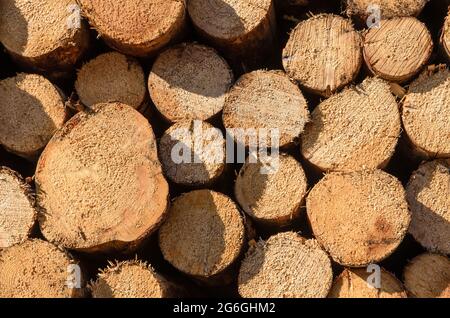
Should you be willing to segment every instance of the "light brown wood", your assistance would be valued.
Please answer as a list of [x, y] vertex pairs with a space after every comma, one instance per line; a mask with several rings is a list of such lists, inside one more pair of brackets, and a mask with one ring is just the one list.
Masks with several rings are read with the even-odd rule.
[[361, 85], [349, 88], [319, 104], [312, 113], [312, 120], [306, 127], [302, 137], [302, 156], [317, 168], [323, 171], [355, 171], [365, 169], [385, 168], [394, 153], [401, 131], [400, 113], [395, 98], [391, 93], [389, 83], [377, 78], [367, 78]]
[[437, 254], [425, 253], [414, 258], [404, 269], [404, 283], [410, 297], [421, 298], [450, 298], [450, 259], [445, 256]]
[[261, 224], [275, 227], [279, 227], [290, 223], [299, 217], [306, 194], [307, 188], [307, 181], [306, 176], [300, 163], [293, 157], [286, 155], [282, 155], [277, 158], [264, 160], [250, 161], [250, 156], [240, 171], [236, 181], [234, 190], [237, 201], [245, 212], [256, 222]]
[[304, 88], [313, 93], [328, 97], [354, 80], [358, 73], [362, 64], [361, 44], [361, 38], [359, 34], [353, 27], [351, 21], [336, 15], [328, 14], [313, 17], [298, 24], [292, 32], [286, 46], [283, 51], [283, 66], [290, 78], [296, 81]]
[[208, 42], [213, 46], [218, 48], [226, 57], [232, 61], [234, 66], [240, 66], [243, 70], [253, 69], [258, 65], [265, 62], [266, 55], [271, 54], [275, 41], [276, 27], [275, 10], [272, 0], [249, 0], [245, 1], [237, 0], [190, 0], [188, 3], [188, 11], [194, 26], [198, 33]]
[[367, 10], [372, 6], [379, 6], [382, 19], [388, 19], [396, 17], [418, 16], [425, 6], [428, 0], [345, 0], [346, 10], [346, 14], [353, 17], [357, 19], [361, 22], [366, 22], [367, 18], [369, 18], [370, 12]]
[[131, 107], [120, 103], [96, 104], [92, 111], [78, 113], [55, 135], [44, 151], [38, 163], [36, 173], [37, 201], [39, 209], [39, 221], [42, 233], [50, 241], [67, 248], [88, 252], [105, 251], [112, 249], [133, 249], [159, 226], [165, 214], [168, 203], [168, 186], [163, 174], [157, 155], [156, 140], [150, 125], [144, 117]]
[[224, 173], [226, 165], [226, 159], [225, 140], [221, 131], [206, 122], [198, 121], [184, 121], [171, 126], [162, 136], [159, 143], [159, 155], [162, 165], [164, 173], [168, 179], [177, 184], [188, 186], [207, 186], [212, 184]]
[[167, 219], [161, 227], [159, 233], [159, 244], [164, 258], [176, 268], [182, 272], [203, 279], [212, 279], [225, 271], [235, 262], [242, 251], [245, 239], [245, 230], [242, 216], [240, 214], [237, 206], [231, 199], [224, 195], [210, 190], [196, 190], [182, 195], [174, 200], [170, 208]]
[[147, 93], [143, 69], [137, 60], [126, 56], [116, 52], [109, 52], [98, 56], [84, 65], [78, 72], [75, 87], [80, 101], [86, 106], [90, 107], [98, 103], [119, 102], [130, 106], [136, 109], [141, 108], [146, 101]]
[[448, 118], [450, 118], [450, 110], [449, 106], [450, 100], [450, 72], [444, 64], [439, 66], [430, 66], [409, 86], [409, 90], [403, 102], [402, 120], [407, 137], [414, 150], [414, 155], [425, 158], [450, 158], [450, 127], [448, 124]]
[[406, 235], [411, 219], [402, 184], [394, 177], [380, 170], [346, 173], [332, 173], [325, 176], [310, 192], [307, 198], [307, 215], [314, 234], [319, 243], [324, 247], [335, 261], [341, 265], [353, 267], [362, 267], [381, 261], [393, 253]]
[[372, 73], [386, 80], [401, 83], [408, 81], [418, 74], [427, 63], [431, 56], [433, 49], [433, 41], [430, 33], [425, 24], [413, 17], [405, 17], [401, 18], [395, 18], [388, 20], [381, 20], [381, 28], [372, 28], [368, 30], [365, 36], [363, 54], [367, 66]]
[[0, 249], [7, 248], [13, 245], [21, 243], [29, 237], [36, 218], [36, 211], [34, 207], [34, 201], [33, 194], [29, 185], [25, 183], [21, 176], [17, 173], [6, 167], [0, 167]]
[[57, 77], [69, 72], [88, 48], [89, 40], [88, 27], [83, 23], [77, 28], [78, 18], [76, 10], [70, 10], [76, 4], [76, 0], [42, 0], [38, 1], [20, 0], [2, 0], [0, 7], [2, 14], [2, 19], [0, 19], [0, 40], [12, 57], [21, 64], [38, 72], [46, 72], [52, 76]]
[[110, 262], [108, 267], [100, 272], [97, 279], [89, 287], [93, 298], [167, 298], [176, 296], [174, 285], [170, 283], [160, 275], [150, 266], [144, 262], [136, 260], [113, 263]]
[[[222, 119], [224, 124], [227, 129], [253, 129], [256, 134], [259, 134], [259, 129], [265, 129], [268, 136], [258, 136], [260, 140], [265, 138], [268, 146], [270, 147], [272, 143], [271, 134], [273, 130], [278, 130], [279, 136], [279, 146], [282, 147], [292, 145], [303, 131], [306, 124], [309, 120], [309, 112], [306, 100], [298, 87], [293, 83], [289, 79], [283, 71], [270, 71], [260, 70], [245, 74], [239, 79], [227, 95], [224, 107]], [[246, 138], [245, 143], [246, 147], [250, 145], [250, 138]]]
[[374, 274], [373, 272], [368, 272], [366, 268], [358, 269], [352, 269], [346, 268], [334, 281], [332, 288], [328, 297], [331, 298], [407, 298], [406, 292], [401, 282], [392, 274], [381, 268], [380, 277], [380, 288], [374, 286], [370, 276]]
[[266, 241], [260, 241], [252, 245], [241, 265], [238, 280], [238, 289], [241, 296], [247, 298], [325, 298], [330, 290], [333, 276], [330, 259], [315, 240], [307, 240], [292, 232], [286, 232], [271, 237]]
[[92, 27], [96, 29], [102, 39], [111, 47], [127, 55], [143, 57], [155, 55], [165, 46], [177, 40], [181, 37], [184, 30], [186, 19], [186, 14], [185, 1], [181, 0], [152, 0], [130, 1], [102, 0], [77, 0]]
[[8, 78], [0, 81], [0, 143], [4, 148], [13, 153], [32, 161], [36, 160], [39, 154], [46, 145], [55, 132], [62, 127], [68, 118], [68, 114], [65, 108], [64, 101], [59, 89], [42, 76], [31, 74], [25, 74], [21, 73], [14, 77]]
[[207, 120], [217, 115], [222, 111], [226, 95], [234, 80], [233, 74], [227, 62], [212, 48], [194, 43], [183, 43], [167, 50], [160, 54], [153, 65], [149, 78], [148, 83], [151, 98], [159, 112], [171, 123], [185, 120]]
[[[73, 271], [72, 266], [77, 264], [72, 257], [62, 250], [51, 244], [41, 240], [33, 239], [0, 251], [0, 298], [70, 298], [79, 297], [84, 295], [83, 287], [85, 278], [82, 271], [79, 272], [80, 275], [79, 280], [81, 288], [69, 288], [68, 283], [77, 283], [76, 271]], [[69, 279], [73, 275], [73, 281]]]
[[450, 160], [437, 160], [430, 162], [424, 163], [413, 173], [406, 189], [407, 193], [407, 197], [412, 215], [412, 221], [408, 232], [423, 246], [430, 251], [445, 254], [450, 254]]

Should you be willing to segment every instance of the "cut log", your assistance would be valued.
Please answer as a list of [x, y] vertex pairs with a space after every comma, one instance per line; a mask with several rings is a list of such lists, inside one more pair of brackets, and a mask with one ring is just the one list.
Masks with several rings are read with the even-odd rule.
[[430, 33], [425, 24], [413, 17], [406, 17], [402, 18], [396, 18], [389, 20], [381, 20], [381, 28], [371, 28], [365, 35], [363, 54], [367, 67], [373, 74], [389, 81], [401, 83], [411, 80], [414, 76], [418, 74], [427, 63], [431, 56], [433, 49], [433, 41]]
[[422, 164], [413, 174], [406, 189], [408, 202], [412, 213], [412, 222], [409, 231], [420, 244], [430, 251], [445, 254], [450, 254], [450, 160], [442, 161], [434, 161]]
[[307, 240], [292, 232], [286, 232], [270, 237], [266, 242], [260, 241], [252, 245], [241, 265], [238, 280], [238, 289], [241, 296], [247, 298], [325, 298], [330, 290], [333, 276], [330, 259], [315, 240]]
[[355, 31], [350, 20], [331, 14], [315, 16], [298, 24], [292, 32], [286, 46], [283, 51], [283, 66], [289, 76], [296, 81], [304, 88], [313, 93], [328, 97], [354, 80], [358, 73], [362, 64], [362, 57], [361, 48], [362, 42], [359, 33]]
[[268, 158], [269, 162], [259, 160], [255, 163], [248, 158], [247, 161], [240, 171], [235, 184], [235, 195], [238, 202], [245, 212], [253, 219], [260, 224], [269, 226], [280, 227], [288, 224], [299, 217], [306, 194], [307, 188], [307, 180], [301, 164], [293, 157], [286, 155], [281, 155], [280, 157], [272, 159]]
[[0, 40], [12, 57], [19, 63], [38, 72], [46, 72], [52, 76], [57, 77], [72, 70], [75, 64], [87, 49], [89, 42], [89, 33], [87, 28], [81, 20], [81, 15], [79, 15], [75, 0], [63, 0], [59, 1], [51, 0], [3, 0], [0, 5], [2, 16], [0, 20]]
[[80, 269], [70, 255], [50, 243], [40, 240], [29, 240], [0, 251], [0, 298], [70, 298], [83, 296], [84, 277]]
[[450, 298], [450, 260], [448, 257], [436, 254], [424, 253], [414, 258], [404, 269], [404, 283], [409, 295], [409, 296], [417, 298]]
[[164, 258], [176, 268], [186, 274], [203, 279], [207, 278], [212, 279], [226, 270], [236, 261], [242, 250], [245, 240], [245, 230], [242, 216], [240, 214], [237, 206], [231, 199], [224, 195], [210, 190], [197, 190], [182, 195], [174, 200], [169, 211], [167, 219], [159, 231], [159, 244]]
[[408, 138], [414, 150], [414, 154], [420, 157], [427, 158], [450, 158], [450, 126], [447, 121], [450, 117], [450, 109], [449, 105], [450, 95], [450, 72], [447, 67], [442, 65], [437, 67], [432, 66], [425, 71], [409, 86], [409, 90], [403, 102], [403, 110], [402, 114], [403, 124]]
[[346, 10], [346, 14], [355, 18], [361, 22], [366, 22], [370, 15], [374, 13], [374, 9], [378, 7], [380, 10], [380, 15], [382, 19], [388, 19], [397, 17], [418, 16], [429, 0], [345, 0]]
[[335, 280], [332, 288], [328, 297], [331, 298], [407, 298], [406, 292], [401, 282], [392, 274], [381, 268], [379, 283], [379, 289], [376, 285], [378, 279], [370, 277], [378, 273], [368, 271], [365, 269], [345, 269]]
[[185, 1], [181, 0], [149, 0], [133, 1], [99, 0], [94, 1], [90, 0], [77, 0], [81, 6], [82, 10], [92, 27], [94, 27], [104, 41], [113, 48], [127, 55], [142, 57], [152, 56], [156, 54], [165, 46], [179, 39], [183, 35], [186, 19], [186, 14]]
[[36, 172], [37, 202], [39, 209], [39, 222], [43, 235], [50, 241], [67, 248], [88, 252], [107, 251], [114, 249], [133, 249], [160, 224], [168, 206], [168, 186], [163, 176], [157, 153], [155, 137], [147, 120], [130, 106], [118, 103], [95, 105], [92, 111], [78, 113], [55, 135], [44, 151], [38, 163]]
[[93, 298], [168, 298], [176, 296], [176, 288], [164, 278], [155, 272], [153, 268], [143, 262], [135, 260], [136, 261], [130, 261], [114, 263], [110, 263], [108, 267], [100, 272], [96, 281], [89, 286], [92, 294]]
[[168, 179], [177, 184], [188, 186], [205, 186], [213, 184], [222, 175], [225, 170], [226, 162], [225, 141], [222, 132], [206, 122], [196, 121], [194, 122], [180, 122], [174, 125], [167, 130], [162, 137], [159, 144], [159, 153], [164, 173]]
[[118, 102], [129, 105], [136, 109], [142, 107], [145, 102], [147, 92], [145, 81], [144, 72], [138, 61], [134, 59], [116, 52], [110, 52], [99, 56], [84, 65], [78, 73], [75, 85], [76, 90], [81, 102], [85, 105], [89, 107], [99, 103]]
[[323, 171], [355, 171], [365, 169], [383, 168], [387, 165], [394, 153], [401, 131], [401, 122], [399, 108], [394, 96], [390, 93], [390, 87], [388, 83], [378, 78], [368, 78], [359, 86], [349, 88], [319, 104], [312, 113], [312, 120], [306, 127], [302, 139], [302, 154], [304, 158], [317, 168]]
[[312, 189], [307, 198], [307, 213], [312, 230], [320, 244], [327, 250], [333, 259], [341, 265], [353, 267], [362, 267], [381, 261], [394, 252], [405, 236], [407, 232], [411, 219], [402, 184], [394, 177], [380, 170], [346, 173], [332, 173], [327, 175]]
[[[266, 130], [265, 133], [269, 135], [276, 129], [279, 134], [279, 146], [282, 147], [293, 144], [303, 131], [306, 124], [309, 120], [309, 113], [307, 103], [300, 89], [293, 83], [289, 79], [283, 71], [255, 71], [243, 75], [237, 82], [227, 95], [223, 112], [223, 120], [224, 124], [227, 129], [240, 129], [248, 132], [251, 128], [255, 133], [259, 133], [261, 129]], [[259, 139], [266, 139], [268, 147], [272, 145], [270, 136], [266, 136], [258, 135]], [[244, 141], [246, 146], [250, 146], [250, 137]]]
[[10, 78], [0, 81], [0, 143], [9, 151], [30, 160], [35, 160], [41, 151], [46, 145], [55, 132], [63, 126], [68, 117], [64, 104], [63, 98], [56, 87], [49, 81], [42, 76], [29, 74], [20, 74], [15, 77]]
[[35, 223], [36, 213], [34, 206], [34, 198], [30, 186], [24, 182], [21, 176], [17, 173], [5, 167], [0, 167], [0, 250], [23, 242], [28, 238]]
[[166, 50], [160, 55], [155, 62], [149, 77], [148, 85], [151, 97], [159, 112], [170, 122], [176, 122], [184, 120], [207, 120], [215, 116], [222, 111], [226, 94], [233, 83], [233, 73], [225, 60], [212, 48], [194, 43], [185, 43]]
[[213, 46], [217, 47], [226, 57], [232, 61], [234, 65], [238, 65], [242, 67], [244, 71], [260, 67], [260, 63], [264, 63], [267, 57], [273, 50], [275, 41], [276, 27], [275, 11], [272, 0], [250, 0], [246, 1], [236, 0], [190, 0], [188, 3], [188, 11], [195, 28], [201, 37], [202, 37]]
[[450, 10], [449, 13], [445, 21], [442, 32], [441, 39], [441, 45], [444, 52], [449, 61], [450, 61]]

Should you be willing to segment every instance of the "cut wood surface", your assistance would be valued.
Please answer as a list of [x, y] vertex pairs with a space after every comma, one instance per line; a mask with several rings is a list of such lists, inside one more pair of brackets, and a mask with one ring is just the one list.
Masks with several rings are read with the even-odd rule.
[[159, 244], [165, 259], [183, 273], [201, 278], [211, 278], [221, 273], [237, 260], [242, 251], [245, 239], [245, 230], [243, 220], [237, 206], [231, 199], [224, 195], [210, 190], [197, 190], [182, 195], [174, 200], [169, 211], [167, 219], [159, 230]]
[[437, 67], [432, 66], [422, 73], [410, 86], [407, 94], [403, 102], [403, 111], [402, 115], [403, 123], [407, 136], [415, 151], [415, 155], [427, 158], [450, 158], [450, 127], [449, 123], [450, 113], [450, 72], [446, 66], [442, 65]]
[[426, 65], [431, 56], [433, 49], [433, 42], [432, 37], [425, 24], [413, 17], [404, 17], [402, 18], [395, 18], [388, 20], [381, 20], [381, 28], [373, 28], [369, 29], [365, 36], [363, 53], [366, 64], [370, 71], [374, 74], [389, 81], [398, 82], [402, 83], [411, 79], [420, 72], [422, 68]]
[[153, 66], [148, 81], [150, 95], [158, 110], [169, 122], [176, 122], [184, 120], [208, 120], [222, 111], [226, 94], [233, 83], [233, 73], [225, 60], [212, 48], [194, 43], [184, 43], [167, 50], [160, 54]]
[[366, 268], [360, 269], [348, 269], [346, 268], [335, 280], [329, 295], [327, 296], [330, 298], [407, 298], [406, 292], [401, 282], [393, 275], [382, 268], [380, 273], [379, 288], [375, 285], [378, 282], [370, 277], [377, 274], [373, 272], [368, 272]]
[[275, 10], [272, 0], [249, 0], [245, 1], [237, 0], [190, 0], [188, 3], [188, 11], [194, 26], [198, 33], [212, 45], [220, 49], [233, 63], [243, 67], [244, 71], [248, 67], [252, 69], [261, 62], [264, 62], [264, 56], [268, 54], [273, 48], [275, 39], [276, 27]]
[[413, 174], [406, 189], [407, 197], [412, 215], [412, 222], [409, 231], [417, 241], [430, 251], [445, 254], [450, 254], [450, 160], [439, 160], [422, 164]]
[[352, 171], [366, 169], [384, 168], [394, 153], [401, 130], [400, 113], [395, 98], [391, 93], [389, 83], [377, 78], [368, 78], [360, 85], [356, 87], [351, 87], [319, 104], [312, 113], [312, 120], [306, 127], [304, 133], [301, 138], [302, 142], [302, 156], [321, 171]]
[[319, 243], [326, 249], [334, 260], [342, 265], [353, 267], [361, 267], [381, 261], [394, 252], [405, 236], [409, 226], [411, 218], [402, 184], [394, 177], [380, 170], [346, 173], [332, 173], [325, 176], [310, 192], [307, 198], [307, 215], [314, 234]]
[[156, 54], [165, 46], [178, 39], [184, 31], [186, 16], [185, 0], [152, 0], [130, 1], [102, 0], [77, 0], [90, 24], [96, 29], [102, 39], [113, 48], [125, 54], [135, 56], [150, 56]]
[[419, 298], [450, 298], [450, 259], [445, 256], [437, 254], [425, 253], [414, 258], [404, 269], [404, 283], [409, 295], [409, 296]]
[[89, 107], [99, 103], [116, 102], [124, 103], [136, 109], [142, 107], [145, 102], [147, 92], [146, 88], [144, 72], [138, 61], [134, 59], [116, 52], [102, 54], [85, 64], [78, 73], [75, 87], [79, 98], [82, 103]]
[[361, 38], [358, 32], [356, 32], [350, 20], [331, 14], [315, 16], [298, 24], [292, 32], [286, 46], [283, 51], [283, 66], [289, 76], [300, 84], [304, 88], [313, 93], [328, 97], [354, 80], [358, 73], [362, 64], [361, 44]]
[[19, 174], [5, 167], [0, 167], [0, 250], [22, 242], [26, 240], [31, 232], [33, 226], [35, 222], [36, 215], [36, 211], [34, 207], [34, 198], [30, 186], [24, 182]]
[[35, 160], [41, 151], [46, 145], [55, 132], [63, 126], [68, 117], [65, 107], [63, 98], [60, 93], [58, 88], [42, 76], [31, 74], [24, 74], [22, 73], [16, 76], [0, 81], [0, 143], [9, 151], [30, 160]]
[[77, 273], [81, 275], [76, 278], [76, 271], [73, 271], [71, 266], [77, 265], [73, 259], [66, 253], [52, 244], [41, 240], [33, 239], [0, 251], [0, 298], [60, 298], [79, 297], [83, 295], [83, 289], [69, 288], [68, 284], [70, 275], [74, 275], [73, 283], [75, 288], [78, 278], [82, 288], [84, 278], [82, 272]]
[[0, 7], [2, 14], [0, 21], [0, 40], [13, 58], [20, 63], [37, 71], [46, 71], [56, 76], [58, 72], [70, 71], [75, 64], [86, 50], [89, 43], [89, 36], [87, 27], [78, 18], [74, 9], [76, 4], [76, 0], [2, 0]]
[[[253, 129], [257, 134], [260, 129], [265, 129], [267, 134], [270, 135], [272, 130], [276, 129], [279, 133], [279, 147], [291, 145], [303, 131], [306, 124], [309, 120], [309, 113], [307, 103], [300, 89], [293, 83], [289, 79], [283, 71], [269, 71], [259, 70], [243, 75], [236, 83], [227, 95], [223, 112], [223, 123], [227, 129]], [[270, 136], [259, 136], [260, 138], [266, 138], [267, 144], [270, 148], [271, 142]], [[245, 140], [246, 147], [250, 145], [250, 137]]]
[[175, 296], [173, 286], [165, 279], [161, 275], [157, 274], [153, 268], [143, 262], [135, 260], [115, 263], [110, 263], [108, 267], [100, 272], [96, 281], [89, 285], [93, 298], [166, 298]]
[[235, 184], [235, 195], [238, 202], [245, 212], [257, 222], [266, 225], [278, 227], [288, 224], [299, 217], [306, 194], [307, 188], [307, 180], [301, 164], [293, 157], [286, 155], [282, 155], [276, 159], [267, 159], [272, 162], [258, 160], [251, 162], [249, 157], [240, 171]]
[[371, 13], [368, 9], [379, 7], [382, 19], [388, 19], [396, 17], [417, 16], [423, 9], [428, 1], [429, 0], [345, 0], [346, 8], [346, 14], [354, 17], [365, 23]]
[[241, 296], [247, 298], [325, 298], [330, 290], [333, 276], [330, 259], [315, 240], [307, 240], [292, 232], [286, 232], [271, 237], [266, 241], [260, 241], [251, 246], [241, 265], [238, 280], [238, 288]]
[[441, 44], [445, 54], [449, 61], [450, 61], [450, 10], [448, 14], [443, 27], [441, 38]]
[[48, 240], [68, 248], [92, 252], [113, 249], [132, 248], [153, 231], [160, 223], [168, 206], [168, 186], [163, 176], [157, 153], [155, 137], [147, 120], [130, 106], [118, 103], [95, 105], [92, 111], [77, 114], [55, 135], [44, 151], [38, 163], [36, 173], [37, 201], [39, 209], [39, 221], [42, 232]]
[[198, 121], [194, 122], [188, 121], [184, 121], [171, 126], [163, 135], [159, 143], [159, 154], [162, 164], [163, 170], [168, 179], [177, 184], [188, 186], [201, 186], [210, 185], [220, 177], [225, 170], [226, 155], [225, 146], [225, 140], [220, 130], [216, 129], [211, 125], [205, 122]]

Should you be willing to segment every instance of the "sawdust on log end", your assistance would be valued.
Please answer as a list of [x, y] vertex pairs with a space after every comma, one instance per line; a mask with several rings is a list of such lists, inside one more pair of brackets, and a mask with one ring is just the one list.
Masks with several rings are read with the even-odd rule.
[[433, 50], [433, 42], [432, 37], [425, 24], [413, 17], [405, 17], [401, 18], [395, 18], [388, 20], [381, 20], [381, 28], [372, 28], [366, 33], [364, 43], [363, 54], [367, 66], [372, 73], [380, 77], [389, 81], [402, 83], [411, 79], [422, 70], [430, 58]]
[[63, 126], [68, 117], [64, 104], [63, 98], [58, 89], [49, 81], [43, 77], [38, 75], [22, 73], [16, 76], [0, 81], [0, 143], [9, 151], [30, 160], [35, 160], [41, 151], [46, 145], [56, 131]]
[[331, 14], [326, 14], [313, 17], [298, 24], [295, 29], [291, 32], [290, 38], [283, 51], [283, 66], [289, 76], [300, 84], [304, 88], [313, 93], [328, 97], [354, 80], [358, 73], [362, 64], [362, 57], [361, 48], [362, 42], [359, 33], [355, 31], [350, 20]]
[[272, 0], [190, 0], [188, 3], [188, 11], [194, 26], [200, 36], [212, 45], [220, 49], [220, 51], [236, 65], [243, 65], [243, 68], [257, 66], [259, 62], [264, 63], [265, 57], [272, 49], [275, 42], [276, 26], [275, 10]]
[[83, 13], [105, 42], [113, 48], [125, 54], [133, 56], [144, 57], [155, 55], [165, 46], [180, 38], [184, 30], [186, 19], [185, 0], [152, 0], [130, 1], [102, 0], [78, 0], [81, 6]]
[[271, 237], [266, 241], [260, 241], [251, 246], [241, 265], [238, 280], [238, 289], [241, 296], [247, 298], [325, 298], [330, 290], [333, 276], [330, 259], [315, 240], [307, 240], [292, 232], [286, 232]]
[[[79, 297], [83, 295], [83, 290], [84, 278], [82, 272], [77, 272], [72, 270], [72, 266], [76, 265], [73, 259], [66, 253], [50, 243], [41, 240], [33, 239], [0, 251], [0, 298], [64, 298]], [[74, 275], [74, 281], [69, 280], [70, 275]], [[78, 281], [81, 288], [69, 288], [76, 287]], [[74, 286], [69, 286], [68, 282], [74, 283]], [[75, 274], [81, 274], [77, 279]]]
[[312, 113], [312, 120], [306, 127], [304, 133], [301, 137], [302, 143], [302, 156], [321, 171], [351, 171], [367, 169], [384, 168], [393, 155], [401, 132], [401, 120], [397, 102], [391, 93], [389, 83], [377, 78], [368, 78], [360, 85], [356, 87], [351, 87], [319, 104]]
[[419, 298], [450, 298], [450, 260], [448, 257], [438, 254], [424, 253], [414, 258], [404, 269], [404, 283], [409, 295], [409, 296]]
[[135, 260], [115, 263], [110, 263], [108, 267], [100, 272], [96, 281], [89, 285], [93, 298], [163, 298], [174, 297], [172, 285], [151, 267], [145, 263], [140, 261]]
[[118, 102], [129, 105], [136, 109], [142, 107], [145, 102], [147, 92], [146, 91], [144, 72], [138, 61], [134, 59], [116, 52], [111, 52], [100, 55], [94, 59], [85, 64], [78, 73], [75, 86], [78, 96], [83, 104], [89, 107], [99, 103]]
[[361, 267], [381, 261], [393, 253], [406, 235], [410, 223], [411, 217], [402, 184], [394, 177], [380, 170], [346, 173], [332, 173], [325, 176], [310, 192], [307, 198], [307, 213], [310, 224], [317, 240], [329, 253], [333, 259], [341, 265], [353, 267]]
[[196, 121], [184, 121], [176, 124], [169, 128], [162, 136], [159, 143], [159, 155], [165, 175], [168, 179], [177, 184], [188, 186], [200, 186], [211, 185], [222, 175], [225, 170], [226, 164], [225, 140], [221, 131], [206, 122]]
[[[263, 136], [259, 130], [264, 128], [266, 134], [271, 135], [276, 129], [279, 134], [279, 147], [287, 146], [295, 142], [303, 131], [306, 124], [309, 120], [309, 113], [307, 102], [299, 88], [293, 83], [289, 79], [283, 71], [266, 71], [260, 70], [245, 74], [239, 79], [227, 95], [223, 112], [223, 123], [227, 129], [253, 129], [255, 134], [259, 134], [259, 140], [266, 138], [267, 146], [271, 147], [272, 141], [271, 136]], [[245, 145], [249, 147], [251, 138], [246, 138]]]
[[235, 261], [241, 253], [245, 239], [245, 227], [237, 206], [231, 199], [224, 195], [210, 190], [197, 190], [182, 195], [174, 200], [169, 211], [167, 219], [159, 230], [159, 244], [165, 259], [179, 270], [186, 274], [201, 278], [210, 278], [223, 272]]
[[328, 297], [331, 298], [407, 298], [406, 292], [401, 282], [392, 274], [381, 268], [379, 284], [380, 283], [379, 289], [375, 284], [377, 283], [375, 279], [371, 279], [371, 275], [377, 274], [366, 269], [352, 269], [346, 268], [334, 281], [332, 288]]
[[450, 158], [450, 124], [449, 126], [450, 110], [449, 104], [450, 98], [450, 72], [446, 66], [441, 65], [439, 66], [431, 66], [420, 75], [410, 86], [407, 94], [403, 102], [403, 110], [402, 115], [403, 123], [407, 136], [413, 147], [416, 155], [426, 158]]
[[148, 82], [150, 95], [158, 110], [169, 122], [176, 122], [184, 120], [208, 120], [222, 111], [226, 94], [233, 83], [233, 74], [227, 62], [212, 48], [194, 43], [183, 43], [167, 50], [159, 55], [152, 68]]
[[307, 188], [307, 180], [301, 164], [293, 157], [286, 155], [282, 155], [276, 159], [269, 158], [263, 161], [260, 159], [255, 162], [250, 162], [250, 156], [240, 171], [235, 184], [235, 195], [238, 202], [245, 212], [253, 219], [257, 222], [266, 225], [279, 227], [288, 224], [299, 217], [306, 194]]
[[113, 249], [131, 248], [138, 244], [160, 224], [168, 206], [168, 186], [163, 174], [157, 155], [156, 141], [151, 127], [146, 119], [130, 106], [118, 103], [95, 105], [91, 111], [76, 114], [53, 138], [44, 151], [38, 163], [36, 172], [37, 202], [39, 210], [39, 221], [42, 232], [48, 240], [68, 248], [92, 252]]
[[379, 8], [382, 19], [388, 19], [397, 17], [418, 16], [425, 6], [428, 0], [345, 0], [346, 10], [346, 14], [355, 18], [362, 22], [366, 22], [370, 15], [375, 13], [374, 9]]
[[428, 162], [421, 165], [418, 170], [413, 173], [406, 189], [407, 197], [412, 215], [412, 220], [409, 231], [420, 244], [430, 251], [445, 254], [450, 254], [450, 160], [438, 160], [436, 161]]
[[21, 243], [27, 239], [35, 223], [36, 213], [34, 206], [34, 198], [29, 185], [25, 183], [21, 176], [17, 173], [5, 167], [0, 167], [0, 200], [1, 204], [0, 219], [0, 249], [7, 248], [13, 245]]
[[56, 76], [62, 75], [58, 72], [69, 72], [87, 49], [89, 42], [89, 34], [87, 26], [78, 19], [75, 0], [42, 0], [38, 1], [20, 0], [2, 0], [1, 6], [2, 16], [0, 20], [0, 41], [15, 60], [24, 66], [39, 72], [48, 72]]

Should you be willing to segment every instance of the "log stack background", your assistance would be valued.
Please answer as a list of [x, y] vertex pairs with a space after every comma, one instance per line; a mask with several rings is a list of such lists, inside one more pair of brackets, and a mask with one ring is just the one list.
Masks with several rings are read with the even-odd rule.
[[[256, 0], [78, 1], [85, 19], [77, 30], [64, 29], [74, 0], [1, 0], [0, 9], [0, 297], [212, 297], [450, 297], [450, 73], [450, 19], [447, 15], [447, 2], [439, 0], [314, 0]], [[195, 118], [206, 128], [280, 128], [281, 168], [275, 175], [260, 175], [261, 163], [225, 164], [223, 139], [207, 150], [222, 153], [217, 164], [204, 164], [209, 154], [198, 155], [199, 163], [178, 166], [169, 160], [174, 140], [188, 144], [196, 138], [193, 128]], [[381, 28], [366, 29], [366, 6], [372, 3], [380, 5], [389, 21], [381, 21]], [[72, 291], [64, 287], [69, 264], [81, 265], [83, 289]], [[382, 267], [382, 288], [378, 290], [366, 285], [366, 267], [374, 262]], [[174, 133], [180, 128], [190, 133], [187, 141]]]

